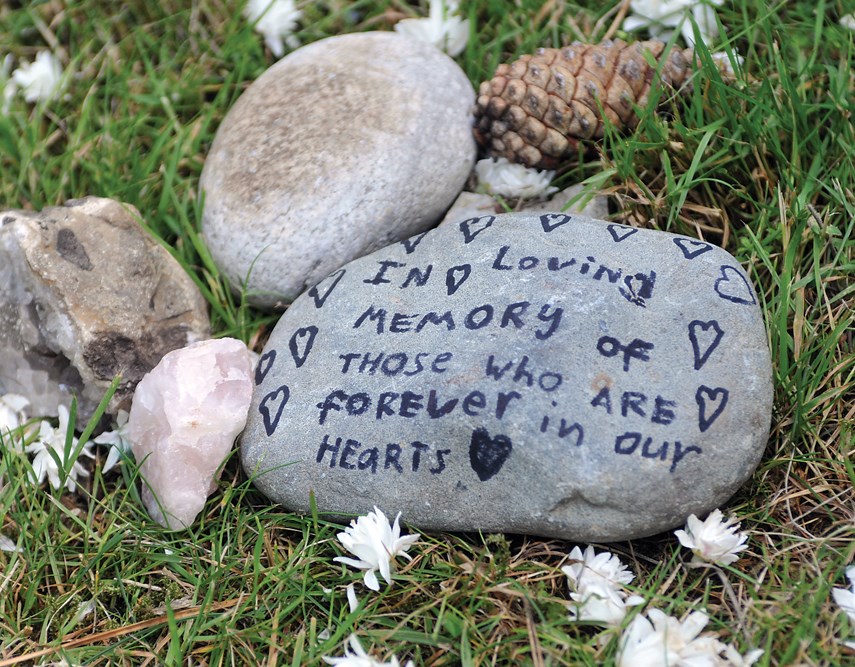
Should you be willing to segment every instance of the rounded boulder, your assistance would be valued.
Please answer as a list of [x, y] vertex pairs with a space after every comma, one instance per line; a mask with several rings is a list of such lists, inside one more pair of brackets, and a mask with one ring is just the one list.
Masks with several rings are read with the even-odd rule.
[[214, 261], [236, 288], [245, 286], [250, 303], [267, 308], [283, 306], [347, 262], [432, 227], [458, 195], [474, 163], [476, 149], [471, 132], [472, 85], [457, 64], [438, 49], [393, 33], [373, 32], [330, 37], [298, 49], [269, 68], [240, 97], [221, 124], [207, 158], [200, 183], [204, 195], [203, 232]]

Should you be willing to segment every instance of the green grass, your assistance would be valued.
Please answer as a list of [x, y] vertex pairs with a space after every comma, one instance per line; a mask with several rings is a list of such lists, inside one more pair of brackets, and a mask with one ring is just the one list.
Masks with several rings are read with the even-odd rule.
[[[663, 90], [658, 113], [646, 113], [634, 132], [611, 132], [558, 174], [557, 185], [586, 181], [590, 192], [608, 194], [614, 220], [706, 238], [727, 248], [748, 269], [763, 303], [774, 367], [775, 395], [772, 436], [760, 467], [728, 507], [751, 533], [750, 550], [734, 565], [717, 572], [686, 568], [687, 556], [671, 534], [611, 545], [636, 571], [635, 590], [672, 615], [703, 607], [712, 615], [711, 628], [742, 649], [766, 648], [759, 665], [841, 665], [853, 660], [839, 642], [855, 633], [830, 599], [830, 587], [844, 585], [842, 570], [855, 559], [855, 279], [855, 35], [836, 24], [846, 2], [727, 0], [718, 12], [729, 42], [745, 59], [745, 81], [725, 83], [708, 60], [690, 93], [679, 98]], [[332, 561], [341, 552], [335, 523], [288, 513], [260, 497], [232, 459], [198, 523], [186, 533], [166, 533], [142, 511], [133, 466], [103, 477], [97, 464], [83, 489], [74, 495], [35, 489], [28, 481], [24, 458], [6, 452], [0, 460], [0, 531], [22, 545], [23, 554], [0, 553], [0, 667], [20, 657], [27, 665], [66, 659], [70, 664], [318, 665], [322, 655], [340, 655], [342, 643], [354, 629], [379, 657], [391, 651], [426, 665], [613, 665], [617, 637], [566, 621], [566, 581], [559, 568], [572, 544], [529, 537], [470, 534], [426, 534], [390, 589], [371, 596], [358, 586], [361, 606], [351, 614], [343, 591], [359, 575]], [[224, 282], [200, 241], [198, 179], [214, 133], [231, 104], [274, 60], [231, 1], [38, 2], [0, 6], [0, 54], [28, 60], [50, 45], [71, 71], [65, 98], [37, 108], [18, 100], [0, 121], [0, 207], [37, 209], [89, 194], [116, 198], [137, 206], [148, 226], [195, 279], [210, 303], [214, 332], [262, 344], [276, 318], [243, 305]], [[540, 47], [611, 35], [616, 3], [464, 0], [463, 8], [477, 28], [459, 62], [475, 86], [502, 62]], [[344, 32], [386, 28], [417, 9], [398, 0], [306, 3], [300, 38], [304, 43]], [[91, 601], [95, 610], [79, 619], [80, 605]]]

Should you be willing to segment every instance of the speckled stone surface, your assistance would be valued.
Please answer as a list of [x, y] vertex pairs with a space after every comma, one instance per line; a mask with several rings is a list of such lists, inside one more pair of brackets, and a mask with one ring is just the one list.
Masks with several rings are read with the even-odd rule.
[[743, 268], [725, 250], [695, 239], [562, 214], [491, 215], [445, 225], [345, 265], [297, 300], [279, 321], [257, 366], [255, 394], [242, 444], [243, 465], [260, 489], [273, 500], [298, 511], [308, 511], [311, 492], [323, 513], [365, 513], [375, 504], [423, 529], [507, 531], [591, 541], [620, 540], [652, 534], [681, 525], [690, 513], [702, 514], [724, 503], [754, 471], [767, 442], [772, 404], [771, 364], [760, 306]]
[[0, 211], [0, 390], [23, 394], [30, 400], [32, 414], [56, 416], [59, 403], [69, 405], [73, 393], [78, 399], [78, 423], [86, 423], [117, 374], [123, 377], [107, 410], [114, 414], [121, 408], [128, 409], [136, 383], [170, 351], [210, 336], [207, 304], [190, 277], [172, 256], [140, 226], [140, 213], [131, 206], [109, 199], [89, 197], [39, 211]]
[[247, 283], [250, 302], [265, 308], [287, 303], [348, 261], [433, 226], [459, 193], [473, 165], [476, 150], [471, 131], [472, 85], [456, 63], [436, 48], [393, 33], [371, 32], [331, 37], [300, 48], [273, 65], [244, 92], [219, 127], [200, 180], [204, 195], [203, 232], [215, 262], [236, 287]]

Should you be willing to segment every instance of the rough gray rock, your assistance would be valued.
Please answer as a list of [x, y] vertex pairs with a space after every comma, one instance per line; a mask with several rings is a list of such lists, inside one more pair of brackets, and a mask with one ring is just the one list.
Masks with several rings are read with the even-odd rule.
[[89, 197], [38, 212], [0, 211], [0, 391], [19, 393], [31, 400], [30, 414], [56, 415], [59, 403], [69, 405], [72, 393], [78, 397], [79, 420], [89, 419], [117, 373], [124, 377], [107, 410], [115, 415], [119, 408], [128, 409], [135, 384], [169, 351], [210, 336], [206, 303], [187, 273], [138, 223], [139, 213], [133, 207], [108, 199]]
[[434, 47], [392, 33], [378, 32], [334, 36], [295, 50], [270, 68], [245, 91], [220, 125], [200, 179], [204, 193], [203, 232], [215, 262], [235, 286], [247, 285], [250, 302], [264, 308], [286, 303], [348, 261], [422, 231], [435, 224], [460, 191], [474, 163], [476, 149], [471, 130], [471, 111], [475, 95], [470, 83], [456, 63]]
[[312, 491], [319, 509], [327, 513], [363, 513], [376, 504], [421, 528], [520, 532], [590, 541], [620, 540], [652, 534], [681, 525], [691, 512], [700, 515], [725, 502], [751, 474], [760, 459], [768, 437], [772, 400], [771, 367], [761, 309], [744, 271], [728, 252], [700, 240], [562, 214], [520, 214], [473, 218], [419, 235], [344, 266], [296, 301], [278, 323], [258, 364], [254, 399], [242, 446], [243, 465], [266, 496], [294, 510], [307, 511]]

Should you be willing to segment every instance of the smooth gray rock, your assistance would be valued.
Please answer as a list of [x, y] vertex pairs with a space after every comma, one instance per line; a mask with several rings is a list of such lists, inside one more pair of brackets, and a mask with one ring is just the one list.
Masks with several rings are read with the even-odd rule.
[[472, 86], [457, 64], [437, 48], [393, 33], [371, 32], [330, 37], [296, 50], [271, 67], [243, 93], [220, 125], [200, 179], [204, 193], [203, 232], [216, 264], [237, 288], [246, 284], [250, 302], [263, 308], [286, 304], [348, 261], [432, 227], [457, 196], [471, 170], [477, 152], [471, 130]]
[[90, 417], [117, 373], [124, 377], [107, 410], [114, 414], [121, 408], [129, 409], [135, 385], [167, 352], [210, 336], [206, 302], [185, 270], [139, 224], [140, 213], [133, 207], [110, 199], [88, 197], [37, 212], [13, 211], [0, 212], [0, 391], [19, 393], [30, 399], [29, 413], [43, 416], [56, 415], [59, 403], [69, 405], [73, 393], [78, 397], [78, 424]]
[[681, 525], [690, 513], [702, 514], [724, 503], [754, 471], [767, 442], [772, 402], [771, 364], [760, 306], [743, 269], [727, 251], [695, 239], [562, 214], [488, 216], [447, 225], [352, 262], [299, 298], [279, 321], [257, 366], [255, 394], [242, 444], [243, 465], [261, 491], [275, 501], [298, 511], [308, 511], [311, 493], [324, 513], [364, 513], [375, 504], [421, 528], [521, 532], [586, 541], [620, 540], [652, 534]]

